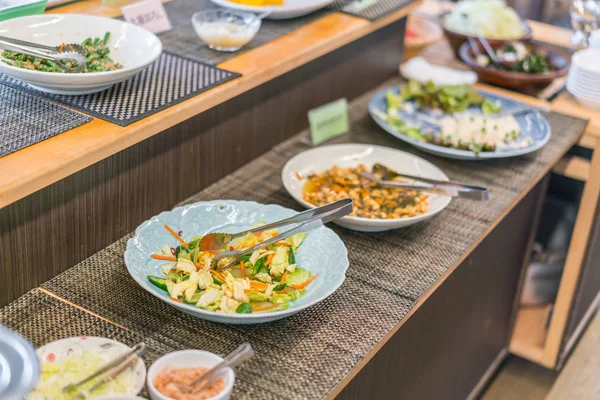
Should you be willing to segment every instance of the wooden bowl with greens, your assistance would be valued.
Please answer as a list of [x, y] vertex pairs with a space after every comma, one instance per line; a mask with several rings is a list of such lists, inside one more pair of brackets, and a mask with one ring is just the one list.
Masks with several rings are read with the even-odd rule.
[[490, 44], [499, 62], [499, 66], [495, 65], [479, 42], [471, 44], [466, 41], [460, 48], [459, 53], [460, 57], [478, 76], [480, 80], [502, 87], [522, 90], [539, 89], [549, 85], [556, 79], [567, 75], [570, 63], [569, 59], [564, 55], [551, 51], [546, 47], [523, 41], [513, 41], [511, 42]]

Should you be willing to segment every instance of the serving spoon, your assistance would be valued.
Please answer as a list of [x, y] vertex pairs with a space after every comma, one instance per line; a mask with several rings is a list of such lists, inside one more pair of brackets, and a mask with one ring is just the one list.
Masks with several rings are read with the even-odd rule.
[[67, 44], [63, 46], [55, 47], [47, 46], [8, 37], [0, 36], [0, 49], [12, 51], [47, 60], [53, 62], [66, 72], [81, 72], [85, 67], [87, 53], [83, 46], [76, 44]]

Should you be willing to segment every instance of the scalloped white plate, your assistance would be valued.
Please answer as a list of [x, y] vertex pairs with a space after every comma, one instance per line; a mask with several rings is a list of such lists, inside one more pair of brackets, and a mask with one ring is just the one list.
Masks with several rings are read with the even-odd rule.
[[151, 255], [166, 246], [177, 247], [177, 241], [164, 227], [165, 223], [177, 231], [182, 231], [183, 239], [190, 241], [194, 235], [202, 235], [214, 231], [230, 233], [242, 231], [261, 221], [268, 223], [294, 215], [296, 211], [276, 205], [266, 205], [254, 202], [226, 200], [218, 200], [210, 202], [200, 202], [177, 208], [160, 214], [141, 224], [136, 230], [134, 237], [128, 240], [125, 255], [125, 263], [130, 274], [139, 285], [153, 295], [172, 306], [199, 318], [221, 323], [236, 324], [254, 324], [268, 322], [287, 317], [316, 304], [334, 293], [343, 283], [348, 265], [347, 250], [341, 239], [330, 229], [323, 226], [319, 228], [309, 231], [296, 256], [297, 265], [319, 275], [307, 288], [307, 293], [296, 301], [288, 303], [289, 309], [278, 311], [271, 311], [249, 314], [224, 314], [201, 309], [171, 300], [166, 292], [151, 284], [147, 279], [149, 275], [164, 276], [161, 267], [166, 263], [152, 259]]

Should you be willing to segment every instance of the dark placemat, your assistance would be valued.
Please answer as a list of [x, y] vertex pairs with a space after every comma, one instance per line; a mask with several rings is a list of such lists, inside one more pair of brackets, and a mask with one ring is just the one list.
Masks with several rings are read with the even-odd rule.
[[0, 84], [0, 157], [4, 156], [84, 124], [91, 121], [90, 117], [77, 113], [13, 88]]
[[[368, 19], [372, 21], [382, 17], [407, 5], [415, 1], [416, 0], [377, 0], [376, 3], [357, 12], [353, 8], [353, 0], [340, 0], [338, 1], [334, 1], [328, 8], [332, 10], [344, 12], [349, 14]], [[367, 2], [369, 0], [362, 0], [363, 2]]]
[[[38, 289], [34, 289], [7, 306], [0, 310], [0, 323], [20, 333], [38, 347], [56, 340], [77, 336], [96, 336], [109, 338], [131, 346], [142, 341], [146, 344], [145, 363], [148, 368], [157, 358], [167, 353], [182, 349], [181, 346], [171, 346], [166, 343], [158, 341], [149, 336], [130, 331], [70, 305], [43, 292]], [[236, 379], [233, 395], [233, 399], [272, 399], [276, 397], [272, 394], [256, 387], [241, 379]], [[235, 347], [225, 348], [223, 355], [227, 352], [232, 351]], [[141, 394], [148, 399], [146, 390]]]
[[298, 29], [326, 15], [329, 11], [319, 11], [303, 17], [281, 21], [271, 20], [263, 20], [261, 28], [253, 40], [239, 51], [230, 53], [216, 51], [211, 49], [199, 39], [192, 26], [191, 18], [194, 13], [205, 9], [220, 8], [208, 0], [174, 0], [163, 5], [171, 21], [173, 29], [159, 35], [165, 49], [172, 53], [191, 58], [198, 61], [214, 65], [233, 58], [246, 51], [253, 49]]
[[[337, 138], [337, 142], [359, 142], [381, 144], [418, 154], [442, 168], [450, 178], [488, 187], [492, 194], [489, 202], [454, 201], [437, 218], [403, 229], [380, 233], [361, 233], [333, 227], [348, 247], [350, 263], [346, 281], [338, 291], [325, 301], [292, 317], [269, 324], [250, 326], [219, 325], [194, 318], [172, 308], [144, 291], [128, 275], [123, 259], [127, 236], [42, 286], [81, 306], [130, 328], [172, 345], [202, 347], [219, 353], [241, 341], [250, 341], [257, 350], [257, 357], [239, 370], [239, 377], [286, 398], [321, 398], [331, 391], [403, 318], [423, 293], [479, 239], [490, 226], [522, 192], [545, 172], [583, 131], [586, 121], [554, 113], [547, 115], [555, 135], [543, 149], [529, 156], [486, 162], [461, 162], [442, 159], [418, 152], [379, 129], [366, 113], [369, 99], [379, 88], [352, 102], [350, 109], [351, 134]], [[280, 169], [293, 155], [308, 148], [308, 132], [303, 132], [196, 195], [185, 202], [229, 198], [279, 204], [297, 209], [301, 209], [281, 186]], [[387, 85], [400, 82], [392, 79]]]
[[132, 78], [113, 86], [107, 90], [95, 94], [73, 96], [55, 95], [40, 92], [31, 88], [21, 81], [0, 73], [0, 82], [26, 91], [104, 120], [123, 126], [130, 124], [228, 81], [241, 75], [232, 72], [166, 52], [163, 52], [157, 61], [149, 67]]

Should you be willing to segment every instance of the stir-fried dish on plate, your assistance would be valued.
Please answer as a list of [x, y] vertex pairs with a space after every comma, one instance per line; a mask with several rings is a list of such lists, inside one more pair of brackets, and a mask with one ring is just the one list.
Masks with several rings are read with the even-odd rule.
[[[81, 44], [84, 48], [86, 52], [86, 65], [82, 72], [83, 73], [104, 72], [122, 69], [122, 65], [112, 60], [109, 55], [110, 51], [107, 45], [110, 37], [110, 32], [106, 32], [103, 38], [87, 38]], [[16, 67], [44, 72], [65, 72], [57, 65], [51, 61], [7, 50], [2, 53], [5, 62], [9, 65]], [[57, 47], [60, 52], [65, 47], [64, 43]], [[67, 64], [68, 67], [75, 68], [76, 64]]]
[[[211, 268], [211, 260], [218, 252], [242, 250], [256, 245], [279, 234], [276, 230], [248, 234], [241, 238], [237, 238], [226, 244], [224, 248], [213, 251], [202, 251], [200, 247], [201, 236], [194, 236], [192, 241], [187, 242], [182, 239], [181, 234], [164, 225], [181, 244], [175, 248], [167, 246], [150, 256], [154, 259], [166, 261], [162, 268], [164, 277], [148, 276], [151, 283], [167, 292], [172, 300], [193, 305], [198, 308], [221, 313], [249, 313], [284, 310], [289, 307], [289, 302], [296, 300], [305, 294], [309, 285], [317, 276], [297, 265], [295, 257], [307, 233], [300, 233], [244, 256], [239, 259], [233, 268], [222, 271]], [[228, 264], [231, 260], [227, 258], [219, 261], [219, 267]]]
[[[424, 214], [428, 207], [428, 195], [418, 191], [395, 188], [379, 187], [375, 182], [360, 176], [360, 172], [371, 172], [363, 163], [355, 167], [343, 168], [335, 166], [325, 171], [307, 176], [303, 196], [304, 200], [316, 206], [321, 206], [340, 199], [349, 198], [353, 200], [353, 211], [349, 216], [374, 219], [389, 219], [406, 218]], [[401, 182], [407, 182], [397, 177], [392, 179]]]

